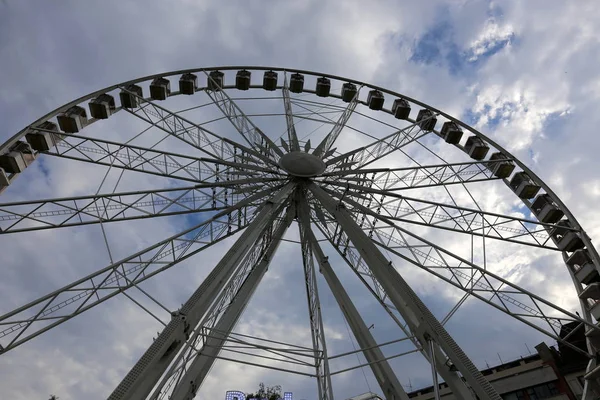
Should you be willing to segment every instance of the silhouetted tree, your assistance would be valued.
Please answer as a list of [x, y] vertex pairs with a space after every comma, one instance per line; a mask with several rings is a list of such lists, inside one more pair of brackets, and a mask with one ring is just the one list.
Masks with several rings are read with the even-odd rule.
[[281, 389], [280, 385], [266, 387], [262, 381], [259, 385], [259, 390], [255, 393], [250, 393], [246, 395], [246, 400], [253, 399], [258, 399], [277, 400], [282, 397]]

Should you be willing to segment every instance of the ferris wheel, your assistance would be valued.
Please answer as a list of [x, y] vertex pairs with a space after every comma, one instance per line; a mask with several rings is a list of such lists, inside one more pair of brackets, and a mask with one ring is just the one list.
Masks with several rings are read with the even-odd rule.
[[[422, 102], [384, 88], [333, 75], [293, 69], [227, 66], [167, 72], [114, 85], [70, 102], [32, 123], [0, 146], [0, 236], [45, 230], [61, 231], [88, 225], [101, 230], [110, 256], [110, 247], [104, 227], [110, 223], [179, 216], [177, 233], [116, 260], [90, 274], [0, 316], [0, 357], [29, 341], [112, 298], [139, 291], [157, 305], [161, 302], [143, 290], [141, 283], [189, 259], [200, 260], [214, 245], [228, 239], [235, 241], [181, 308], [171, 310], [162, 330], [108, 399], [193, 399], [217, 360], [241, 361], [223, 354], [229, 343], [251, 346], [250, 339], [233, 330], [264, 276], [286, 233], [295, 227], [302, 258], [289, 266], [302, 265], [312, 347], [291, 345], [275, 359], [279, 366], [303, 359], [303, 367], [277, 369], [316, 378], [319, 399], [334, 399], [333, 372], [319, 294], [328, 289], [340, 310], [385, 399], [409, 399], [359, 307], [335, 270], [351, 271], [396, 325], [399, 339], [430, 363], [436, 395], [440, 377], [458, 399], [501, 399], [446, 329], [446, 324], [467, 299], [476, 299], [586, 356], [589, 360], [585, 378], [585, 399], [597, 398], [600, 388], [600, 367], [595, 356], [600, 348], [600, 328], [595, 321], [600, 315], [600, 258], [580, 224], [562, 202], [540, 178], [504, 148], [465, 123]], [[70, 162], [73, 168], [86, 165], [108, 171], [97, 193], [58, 198], [10, 200], [11, 188], [28, 177], [32, 164], [57, 159]], [[506, 251], [531, 257], [548, 257], [564, 266], [572, 278], [582, 313], [573, 313], [513, 282], [500, 265]], [[411, 270], [462, 293], [445, 318], [437, 318], [409, 283]], [[560, 333], [568, 323], [585, 332], [587, 351], [575, 346]], [[110, 173], [118, 174], [113, 190], [101, 189]], [[254, 347], [274, 352], [271, 342]], [[119, 127], [138, 132], [125, 138]], [[129, 190], [119, 189], [129, 181]]]

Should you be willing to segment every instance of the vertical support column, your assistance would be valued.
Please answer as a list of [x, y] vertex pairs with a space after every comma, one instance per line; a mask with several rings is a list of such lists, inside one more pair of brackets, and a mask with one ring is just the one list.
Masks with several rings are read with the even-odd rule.
[[110, 396], [108, 400], [141, 400], [146, 398], [189, 337], [191, 327], [195, 327], [208, 309], [210, 305], [234, 272], [235, 267], [249, 250], [265, 227], [273, 221], [292, 191], [295, 185], [290, 182], [267, 201], [253, 222], [242, 233], [240, 237], [178, 312], [174, 312], [171, 320]]
[[501, 400], [500, 396], [446, 331], [412, 289], [380, 251], [356, 223], [342, 204], [336, 200], [315, 184], [311, 182], [307, 186], [314, 196], [328, 212], [334, 216], [337, 222], [345, 232], [376, 278], [388, 294], [392, 302], [401, 314], [415, 336], [424, 348], [428, 348], [426, 334], [436, 343], [434, 354], [430, 354], [430, 360], [436, 358], [435, 364], [438, 371], [451, 388], [455, 396], [460, 399], [473, 399], [470, 391], [459, 375], [451, 371], [449, 366], [439, 361], [449, 358], [454, 366], [459, 370], [466, 381], [480, 399]]
[[[380, 348], [377, 345], [367, 326], [336, 275], [312, 231], [308, 225], [306, 237], [312, 248], [320, 267], [320, 271], [328, 284], [339, 306], [355, 337], [360, 348], [364, 349], [363, 353], [384, 395], [387, 400], [410, 400], [406, 392], [405, 392]], [[305, 201], [298, 205], [301, 217], [309, 218], [310, 214], [310, 210], [308, 205]]]
[[435, 396], [435, 400], [440, 400], [439, 384], [437, 371], [435, 367], [435, 344], [432, 340], [428, 340], [429, 350], [430, 348], [431, 360], [431, 364], [433, 383], [434, 392]]
[[[274, 231], [264, 255], [253, 268], [229, 304], [226, 310], [220, 318], [209, 338], [205, 339], [204, 344], [177, 387], [169, 398], [171, 400], [192, 400], [208, 374], [228, 337], [265, 274], [271, 261], [272, 256], [277, 249], [285, 232], [291, 223], [293, 214], [288, 210], [284, 219]], [[222, 336], [213, 332], [227, 332]]]
[[319, 397], [320, 400], [333, 400], [333, 396], [326, 344], [316, 277], [314, 266], [314, 257], [310, 243], [309, 237], [310, 227], [310, 216], [304, 194], [298, 189], [296, 199], [296, 205], [298, 208], [298, 221], [302, 251], [305, 278], [312, 338], [314, 351]]

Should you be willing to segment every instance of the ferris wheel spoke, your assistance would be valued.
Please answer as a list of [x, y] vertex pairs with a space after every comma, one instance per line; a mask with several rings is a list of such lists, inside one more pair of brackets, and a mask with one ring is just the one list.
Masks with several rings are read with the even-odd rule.
[[489, 162], [483, 161], [468, 162], [427, 165], [420, 165], [392, 169], [388, 168], [360, 169], [348, 171], [336, 171], [324, 174], [325, 182], [330, 183], [331, 178], [339, 178], [363, 184], [370, 184], [382, 190], [390, 191], [421, 187], [437, 186], [494, 180], [499, 179], [484, 167]]
[[299, 190], [297, 194], [298, 214], [298, 223], [300, 234], [305, 283], [308, 301], [309, 316], [316, 369], [316, 374], [318, 382], [318, 391], [319, 399], [333, 400], [333, 391], [331, 383], [331, 377], [323, 323], [314, 264], [315, 255], [310, 242], [311, 233], [308, 203], [304, 194]]
[[485, 398], [500, 399], [494, 389], [483, 377], [479, 371], [413, 291], [392, 265], [391, 261], [387, 260], [358, 224], [354, 221], [354, 216], [338, 204], [339, 203], [314, 183], [309, 183], [308, 188], [318, 203], [328, 214], [334, 225], [334, 236], [338, 234], [355, 248], [364, 261], [373, 276], [385, 290], [395, 308], [402, 316], [413, 336], [417, 338], [427, 359], [451, 388], [455, 396], [459, 398], [471, 398], [471, 392], [457, 372], [460, 372], [468, 384], [478, 396]]
[[408, 396], [404, 390], [369, 330], [367, 326], [334, 272], [310, 227], [310, 210], [308, 204], [304, 200], [302, 209], [299, 215], [305, 220], [300, 222], [304, 225], [304, 239], [312, 249], [313, 254], [318, 262], [321, 271], [358, 343], [381, 389], [387, 398], [395, 398], [403, 400], [408, 400]]
[[212, 180], [218, 177], [224, 181], [228, 176], [256, 174], [260, 175], [274, 174], [271, 170], [267, 168], [245, 164], [246, 158], [238, 155], [235, 161], [223, 161], [206, 158], [201, 158], [169, 152], [78, 135], [69, 134], [60, 136], [53, 147], [42, 153], [47, 155], [133, 171], [181, 180], [194, 182]]
[[[293, 184], [288, 184], [284, 188], [272, 195], [255, 216], [253, 220], [243, 232], [234, 244], [182, 307], [174, 313], [172, 319], [113, 392], [109, 399], [145, 399], [149, 394], [187, 341], [192, 329], [198, 325], [222, 289], [224, 284], [229, 281], [246, 254], [256, 248], [257, 239], [264, 234], [277, 218], [286, 212], [285, 206], [293, 189]], [[184, 386], [177, 386], [175, 398], [195, 390], [194, 385], [186, 382]]]
[[259, 187], [256, 183], [263, 183], [262, 179], [247, 179], [201, 184], [187, 187], [101, 194], [8, 203], [0, 204], [0, 234], [85, 225], [92, 224], [178, 215], [202, 212], [223, 210], [244, 199]]
[[278, 247], [285, 232], [291, 223], [293, 215], [288, 209], [276, 226], [272, 222], [253, 245], [251, 249], [235, 267], [235, 271], [228, 283], [224, 286], [208, 312], [203, 317], [198, 327], [194, 327], [194, 333], [188, 340], [171, 366], [170, 370], [155, 390], [152, 398], [168, 398], [172, 400], [185, 399], [195, 395], [226, 343], [232, 330], [262, 279], [267, 270], [273, 255]]
[[277, 167], [275, 162], [261, 153], [241, 145], [229, 139], [221, 137], [217, 135], [205, 128], [192, 122], [186, 118], [138, 95], [138, 94], [123, 87], [122, 90], [137, 99], [136, 107], [129, 108], [125, 108], [126, 111], [153, 126], [171, 135], [203, 152], [213, 158], [223, 161], [231, 161], [237, 154], [246, 156], [250, 162], [257, 166], [270, 165]]
[[[393, 193], [365, 187], [358, 187], [348, 186], [356, 191], [340, 192], [322, 188], [332, 195], [348, 202], [352, 205], [356, 202], [362, 208], [356, 207], [357, 212], [362, 213], [363, 206], [389, 220], [414, 224], [488, 238], [560, 251], [551, 238], [547, 231], [555, 229], [556, 225], [498, 213], [487, 212], [438, 202], [407, 197]], [[575, 228], [568, 229], [578, 232]]]
[[329, 157], [331, 148], [348, 122], [354, 111], [359, 101], [359, 95], [362, 85], [356, 92], [354, 96], [342, 113], [337, 121], [331, 130], [320, 143], [313, 152], [314, 155], [321, 158], [325, 158]]
[[208, 96], [252, 148], [258, 153], [271, 163], [275, 165], [275, 160], [284, 155], [280, 148], [265, 134], [256, 126], [242, 110], [222, 88], [218, 82], [208, 73], [204, 71], [210, 83], [209, 88], [206, 92]]
[[414, 122], [407, 126], [381, 139], [375, 141], [368, 145], [337, 156], [326, 161], [327, 171], [332, 172], [338, 170], [343, 171], [351, 169], [359, 169], [381, 159], [386, 156], [416, 141], [430, 132], [419, 127], [425, 120], [418, 122]]
[[478, 265], [459, 256], [440, 246], [435, 244], [396, 224], [392, 221], [356, 203], [354, 205], [363, 213], [386, 225], [378, 227], [366, 220], [370, 232], [376, 230], [379, 236], [385, 238], [386, 242], [374, 239], [377, 244], [388, 251], [481, 300], [558, 341], [580, 352], [587, 354], [559, 336], [560, 328], [565, 322], [576, 322], [592, 329], [600, 329], [594, 325], [578, 316], [559, 307], [547, 300], [524, 289]]
[[[1, 346], [6, 351], [10, 350], [126, 290], [163, 271], [172, 267], [249, 225], [255, 219], [257, 207], [249, 205], [273, 192], [269, 189], [252, 196], [227, 209], [217, 213], [210, 219], [196, 226], [183, 231], [89, 275], [15, 310], [0, 316], [0, 339], [7, 338], [8, 344]], [[127, 281], [121, 278], [127, 276]]]
[[300, 151], [300, 147], [298, 139], [295, 128], [293, 111], [291, 102], [290, 97], [290, 93], [288, 83], [287, 73], [284, 73], [284, 84], [282, 88], [282, 92], [286, 119], [288, 138], [288, 142], [290, 147], [289, 151]]

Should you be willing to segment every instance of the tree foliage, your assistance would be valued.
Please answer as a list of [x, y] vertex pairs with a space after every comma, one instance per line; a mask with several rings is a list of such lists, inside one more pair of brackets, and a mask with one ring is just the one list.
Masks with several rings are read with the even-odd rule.
[[270, 386], [266, 387], [262, 381], [259, 385], [259, 390], [255, 393], [250, 393], [246, 395], [246, 400], [253, 399], [258, 399], [277, 400], [282, 398], [281, 385]]

